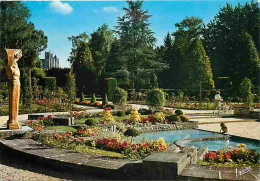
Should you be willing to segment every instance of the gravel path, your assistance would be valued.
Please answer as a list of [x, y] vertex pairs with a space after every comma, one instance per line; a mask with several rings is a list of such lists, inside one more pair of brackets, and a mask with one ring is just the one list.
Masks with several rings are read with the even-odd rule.
[[71, 170], [59, 170], [52, 168], [49, 167], [51, 166], [42, 166], [35, 163], [32, 163], [25, 160], [16, 158], [11, 155], [0, 150], [0, 181], [51, 181], [72, 180], [98, 180], [97, 178], [81, 173], [75, 172]]

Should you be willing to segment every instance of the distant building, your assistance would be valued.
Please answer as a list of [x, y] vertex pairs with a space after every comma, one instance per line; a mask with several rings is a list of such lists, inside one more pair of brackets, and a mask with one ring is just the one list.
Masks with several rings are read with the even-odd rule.
[[56, 55], [54, 56], [53, 57], [53, 52], [52, 54], [49, 50], [49, 52], [45, 52], [45, 58], [43, 59], [41, 59], [43, 68], [46, 69], [55, 68], [59, 68], [59, 59]]

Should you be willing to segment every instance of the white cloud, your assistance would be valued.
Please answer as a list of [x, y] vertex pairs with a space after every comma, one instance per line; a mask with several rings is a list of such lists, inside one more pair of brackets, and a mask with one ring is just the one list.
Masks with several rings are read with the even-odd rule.
[[112, 6], [106, 6], [108, 7], [103, 7], [103, 11], [106, 12], [111, 12], [115, 13], [119, 11], [118, 10], [116, 7]]
[[70, 14], [73, 10], [73, 9], [68, 3], [62, 2], [59, 0], [55, 0], [51, 2], [50, 5], [50, 6], [55, 12], [60, 13], [66, 15], [66, 14]]

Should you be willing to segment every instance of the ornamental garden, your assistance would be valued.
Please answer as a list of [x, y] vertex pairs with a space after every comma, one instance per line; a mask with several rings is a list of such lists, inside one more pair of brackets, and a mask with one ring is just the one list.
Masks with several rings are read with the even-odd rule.
[[[44, 69], [38, 56], [47, 46], [48, 39], [42, 30], [37, 30], [29, 20], [29, 10], [23, 2], [1, 2], [1, 18], [6, 26], [2, 26], [0, 40], [6, 45], [0, 44], [0, 124], [4, 128], [0, 130], [0, 147], [24, 155], [54, 164], [89, 170], [109, 176], [114, 174], [115, 179], [181, 179], [203, 179], [250, 180], [259, 176], [260, 137], [236, 135], [228, 118], [235, 119], [233, 125], [252, 121], [259, 129], [259, 89], [259, 45], [257, 41], [260, 15], [257, 3], [251, 2], [233, 7], [228, 4], [221, 9], [211, 22], [206, 24], [198, 17], [188, 17], [175, 24], [176, 31], [166, 35], [163, 46], [155, 46], [156, 40], [149, 24], [150, 15], [143, 7], [143, 1], [127, 1], [123, 17], [118, 17], [115, 29], [110, 29], [105, 23], [91, 34], [82, 33], [68, 38], [72, 45], [71, 53], [69, 59], [71, 68], [54, 68]], [[14, 30], [14, 26], [25, 27], [28, 32], [23, 36]], [[217, 131], [200, 129], [203, 124], [218, 128]], [[18, 41], [21, 37], [30, 42], [24, 46]], [[53, 151], [41, 153], [42, 146]], [[230, 34], [222, 29], [237, 29]], [[219, 91], [222, 101], [214, 98]], [[253, 21], [246, 21], [243, 17], [250, 17]], [[243, 172], [245, 168], [250, 168], [248, 173]], [[139, 168], [141, 173], [133, 174]], [[37, 152], [28, 151], [33, 147]], [[223, 18], [231, 14], [230, 19]], [[14, 32], [7, 31], [13, 28]]]

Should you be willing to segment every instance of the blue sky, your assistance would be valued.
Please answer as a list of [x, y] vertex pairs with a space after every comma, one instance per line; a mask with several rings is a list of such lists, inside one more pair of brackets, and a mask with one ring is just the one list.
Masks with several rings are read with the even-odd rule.
[[[30, 9], [31, 15], [30, 21], [34, 23], [36, 28], [43, 30], [48, 37], [48, 46], [46, 51], [50, 51], [57, 55], [60, 59], [60, 67], [68, 67], [69, 65], [67, 60], [70, 54], [71, 48], [71, 42], [68, 41], [67, 37], [85, 32], [89, 34], [96, 30], [100, 26], [105, 23], [113, 30], [116, 23], [117, 17], [124, 14], [122, 8], [128, 6], [125, 1], [66, 1], [28, 1], [24, 3]], [[202, 18], [205, 23], [209, 22], [217, 14], [221, 7], [225, 6], [227, 2], [233, 5], [240, 3], [250, 2], [250, 0], [203, 0], [197, 1], [187, 0], [185, 1], [145, 1], [143, 4], [143, 8], [149, 12], [152, 17], [150, 18], [151, 28], [155, 33], [155, 37], [157, 38], [157, 45], [162, 45], [164, 37], [165, 37], [168, 31], [173, 32], [176, 30], [174, 24], [180, 21], [187, 16], [196, 16]], [[43, 54], [39, 57], [43, 58]]]

